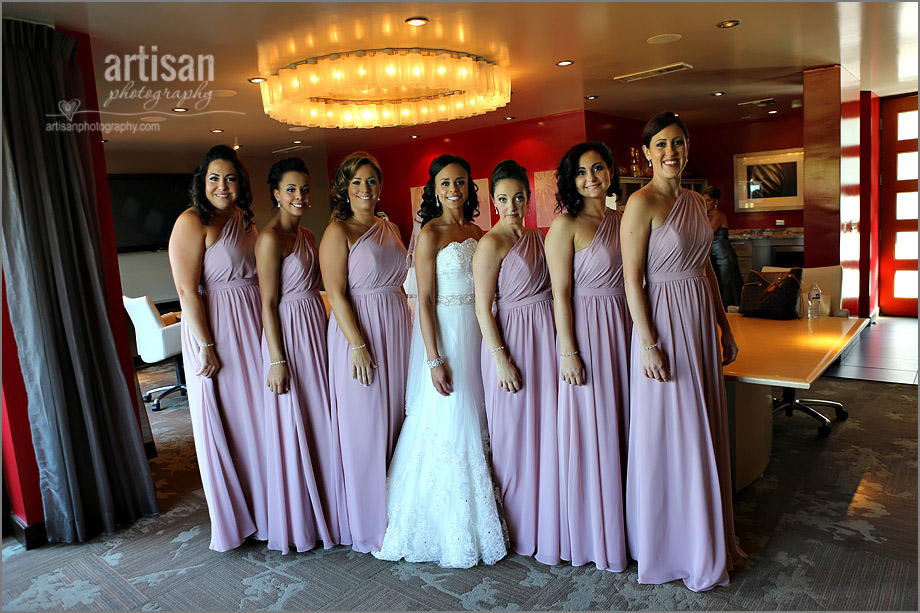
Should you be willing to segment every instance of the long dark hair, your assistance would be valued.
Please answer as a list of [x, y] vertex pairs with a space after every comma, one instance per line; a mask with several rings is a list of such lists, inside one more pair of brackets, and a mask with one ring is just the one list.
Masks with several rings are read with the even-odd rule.
[[495, 188], [498, 183], [503, 180], [509, 179], [518, 181], [524, 186], [528, 199], [531, 197], [531, 190], [526, 168], [522, 166], [515, 161], [510, 159], [506, 159], [498, 163], [493, 170], [491, 178], [491, 195], [494, 197]]
[[463, 204], [463, 217], [468, 222], [472, 222], [475, 217], [479, 215], [478, 187], [473, 183], [470, 163], [458, 156], [448, 154], [444, 154], [433, 159], [429, 169], [429, 179], [424, 187], [422, 200], [417, 214], [423, 226], [433, 219], [441, 216], [443, 211], [437, 199], [435, 191], [435, 178], [445, 167], [451, 164], [458, 164], [466, 171], [468, 178], [468, 198]]
[[612, 152], [605, 143], [597, 141], [587, 141], [571, 147], [563, 156], [560, 161], [556, 172], [557, 188], [556, 200], [557, 204], [556, 212], [565, 212], [574, 218], [584, 207], [584, 198], [576, 189], [575, 181], [580, 159], [585, 153], [592, 151], [598, 153], [610, 171], [611, 177], [610, 184], [606, 193], [608, 197], [616, 194], [618, 198], [622, 195], [619, 179], [619, 171], [613, 160]]
[[[382, 172], [376, 159], [368, 153], [363, 151], [358, 151], [350, 154], [340, 162], [334, 173], [333, 185], [330, 196], [332, 216], [339, 221], [344, 221], [351, 217], [353, 213], [348, 195], [348, 185], [361, 166], [369, 165], [375, 172], [378, 180], [382, 185]], [[375, 204], [375, 214], [378, 212]]]
[[241, 209], [244, 219], [244, 226], [247, 231], [252, 225], [253, 216], [252, 205], [252, 195], [248, 171], [233, 148], [226, 145], [218, 145], [211, 148], [201, 161], [194, 172], [189, 189], [189, 195], [192, 206], [198, 211], [202, 224], [209, 225], [210, 220], [215, 214], [215, 207], [207, 200], [205, 182], [208, 169], [211, 162], [217, 160], [227, 161], [233, 163], [239, 184], [239, 193], [235, 205]]
[[309, 177], [309, 172], [305, 164], [301, 158], [297, 157], [291, 157], [276, 162], [271, 168], [269, 172], [267, 182], [269, 189], [270, 198], [274, 206], [280, 206], [274, 195], [274, 191], [279, 188], [280, 181], [287, 172], [300, 172]]
[[660, 113], [652, 118], [646, 125], [643, 132], [643, 144], [646, 148], [650, 147], [651, 139], [657, 134], [669, 126], [675, 124], [679, 126], [684, 134], [686, 140], [689, 140], [689, 132], [685, 123], [673, 112], [668, 111]]

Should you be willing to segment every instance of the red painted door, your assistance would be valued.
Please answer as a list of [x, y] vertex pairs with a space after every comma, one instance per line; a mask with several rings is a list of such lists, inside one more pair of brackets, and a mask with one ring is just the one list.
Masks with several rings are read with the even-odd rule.
[[918, 316], [918, 99], [916, 94], [911, 96], [881, 100], [882, 129], [881, 134], [881, 183], [879, 197], [879, 256], [879, 304], [881, 315]]

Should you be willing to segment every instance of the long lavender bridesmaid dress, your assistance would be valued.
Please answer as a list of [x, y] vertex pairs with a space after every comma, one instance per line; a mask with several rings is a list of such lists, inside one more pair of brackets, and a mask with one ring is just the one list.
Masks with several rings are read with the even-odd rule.
[[512, 549], [521, 555], [532, 556], [546, 564], [558, 564], [560, 560], [558, 455], [556, 433], [558, 380], [552, 295], [545, 256], [543, 236], [539, 230], [527, 228], [502, 261], [497, 283], [496, 306], [496, 321], [508, 355], [521, 374], [522, 388], [512, 395], [498, 385], [494, 360], [483, 343], [481, 363], [494, 474], [500, 488]]
[[263, 385], [265, 404], [265, 442], [268, 500], [268, 548], [287, 553], [291, 544], [300, 552], [312, 549], [320, 539], [326, 549], [338, 544], [339, 536], [337, 459], [333, 455], [327, 372], [326, 311], [319, 293], [320, 277], [316, 251], [311, 245], [303, 228], [299, 228], [292, 252], [281, 261], [278, 313], [286, 365], [291, 378], [287, 394], [276, 395], [263, 384], [271, 362], [266, 336], [262, 335]]
[[261, 305], [254, 251], [257, 232], [254, 227], [245, 230], [242, 212], [237, 208], [225, 224], [217, 241], [205, 250], [201, 270], [200, 291], [220, 368], [216, 375], [209, 379], [195, 375], [200, 367], [198, 343], [186, 322], [182, 320], [182, 346], [195, 448], [211, 523], [211, 549], [224, 552], [239, 546], [246, 537], [254, 533], [259, 540], [267, 539], [267, 510], [264, 457], [262, 451], [263, 414], [261, 350]]
[[345, 510], [341, 538], [343, 544], [351, 544], [354, 550], [366, 553], [380, 550], [387, 524], [386, 485], [387, 470], [403, 420], [410, 336], [408, 302], [402, 288], [406, 275], [406, 251], [395, 225], [377, 217], [374, 225], [351, 246], [348, 263], [348, 298], [373, 360], [377, 366], [373, 383], [367, 388], [351, 377], [350, 347], [333, 314], [328, 327], [329, 382], [335, 451], [340, 457], [344, 479], [340, 487]]
[[622, 571], [628, 563], [625, 538], [623, 482], [625, 474], [629, 397], [628, 363], [631, 322], [625, 297], [619, 236], [620, 214], [607, 208], [590, 247], [574, 253], [573, 271], [572, 310], [576, 344], [586, 372], [586, 383], [580, 387], [560, 382], [558, 412], [560, 481], [561, 557], [577, 567], [592, 561], [601, 570]]
[[734, 534], [726, 405], [719, 336], [705, 268], [708, 261], [712, 237], [701, 195], [686, 189], [681, 192], [665, 222], [649, 236], [646, 265], [646, 292], [652, 324], [670, 367], [670, 380], [664, 383], [643, 377], [638, 339], [633, 335], [631, 384], [632, 389], [627, 488], [627, 529], [631, 556], [638, 561], [639, 583], [658, 584], [681, 578], [692, 591], [701, 591], [729, 583], [728, 571], [744, 559]]

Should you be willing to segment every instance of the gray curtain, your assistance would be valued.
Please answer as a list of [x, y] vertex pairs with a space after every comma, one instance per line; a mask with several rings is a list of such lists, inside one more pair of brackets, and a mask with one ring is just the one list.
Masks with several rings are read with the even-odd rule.
[[[3, 267], [10, 313], [28, 397], [28, 410], [38, 466], [47, 533], [50, 541], [84, 541], [101, 531], [110, 532], [142, 515], [158, 514], [158, 504], [129, 390], [119, 363], [106, 303], [90, 141], [101, 134], [49, 131], [45, 124], [67, 118], [45, 116], [59, 112], [59, 102], [79, 99], [86, 109], [81, 73], [75, 58], [76, 41], [47, 27], [3, 19], [2, 95]], [[73, 122], [97, 121], [97, 115], [74, 115]]]

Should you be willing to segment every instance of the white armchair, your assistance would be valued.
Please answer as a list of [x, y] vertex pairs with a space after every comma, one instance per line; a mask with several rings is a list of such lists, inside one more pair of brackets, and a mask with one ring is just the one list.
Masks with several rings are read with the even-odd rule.
[[151, 364], [170, 358], [174, 358], [177, 381], [174, 385], [155, 388], [144, 393], [144, 402], [153, 402], [152, 411], [161, 410], [160, 400], [168, 394], [177, 391], [184, 396], [186, 392], [185, 378], [181, 352], [181, 324], [179, 323], [180, 313], [170, 313], [161, 316], [148, 296], [132, 298], [123, 295], [123, 302], [135, 329], [136, 344], [141, 358], [145, 363]]

